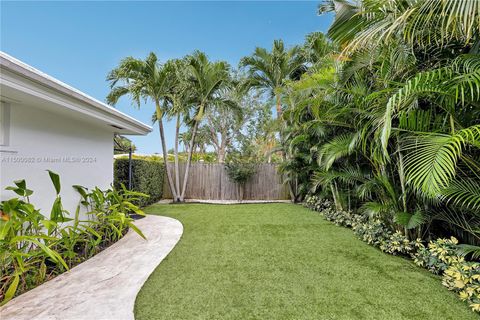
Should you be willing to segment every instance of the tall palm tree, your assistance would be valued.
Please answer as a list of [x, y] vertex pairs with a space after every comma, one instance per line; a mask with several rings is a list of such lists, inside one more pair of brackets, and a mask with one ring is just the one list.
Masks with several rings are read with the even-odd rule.
[[215, 62], [211, 62], [205, 54], [199, 51], [195, 51], [192, 55], [187, 58], [188, 62], [190, 89], [194, 98], [193, 103], [195, 107], [192, 120], [191, 138], [188, 152], [186, 168], [183, 183], [182, 191], [179, 197], [180, 201], [184, 201], [188, 180], [189, 171], [198, 127], [203, 118], [207, 109], [221, 101], [224, 104], [230, 104], [229, 99], [226, 99], [219, 94], [223, 87], [228, 86], [230, 81], [229, 65], [225, 62], [221, 61]]
[[166, 99], [170, 102], [171, 106], [168, 111], [168, 120], [175, 119], [174, 159], [174, 169], [175, 179], [176, 197], [172, 200], [175, 202], [180, 202], [180, 197], [181, 191], [180, 187], [179, 156], [180, 128], [182, 124], [188, 122], [190, 109], [194, 100], [189, 87], [190, 85], [188, 81], [189, 74], [187, 69], [187, 61], [184, 59], [174, 59], [166, 62], [164, 68], [166, 68], [170, 74], [171, 85], [170, 85], [168, 93], [166, 95]]
[[122, 96], [129, 95], [137, 107], [140, 107], [142, 101], [149, 101], [153, 102], [155, 110], [155, 117], [159, 125], [160, 136], [163, 154], [163, 158], [169, 186], [175, 199], [177, 195], [167, 160], [168, 156], [163, 123], [163, 118], [168, 111], [169, 105], [166, 97], [171, 89], [171, 71], [159, 64], [157, 57], [154, 53], [150, 53], [145, 60], [128, 57], [120, 61], [119, 65], [108, 74], [107, 79], [110, 82], [111, 90], [107, 97], [108, 103], [115, 105]]
[[247, 86], [261, 89], [269, 91], [270, 95], [275, 98], [276, 104], [277, 118], [280, 118], [282, 113], [282, 94], [286, 80], [293, 79], [298, 79], [301, 74], [305, 71], [305, 57], [301, 53], [301, 47], [295, 46], [290, 49], [286, 49], [282, 40], [275, 40], [271, 52], [263, 48], [257, 47], [252, 55], [242, 58], [239, 66], [248, 68], [248, 77]]

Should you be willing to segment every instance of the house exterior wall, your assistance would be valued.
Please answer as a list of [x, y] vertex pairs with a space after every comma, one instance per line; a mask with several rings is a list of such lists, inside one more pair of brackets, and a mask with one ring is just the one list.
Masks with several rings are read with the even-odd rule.
[[41, 209], [41, 213], [48, 217], [56, 193], [46, 170], [52, 170], [60, 175], [62, 188], [61, 193], [64, 208], [73, 215], [79, 202], [80, 197], [71, 185], [81, 185], [89, 188], [97, 186], [103, 189], [108, 188], [113, 180], [113, 133], [106, 128], [83, 121], [76, 120], [67, 116], [49, 111], [30, 105], [11, 103], [4, 105], [3, 109], [10, 109], [3, 114], [9, 114], [8, 122], [2, 122], [3, 130], [7, 126], [8, 140], [6, 145], [0, 146], [0, 196], [3, 201], [16, 195], [12, 192], [4, 189], [8, 186], [13, 185], [14, 180], [25, 179], [28, 188], [33, 190], [34, 194], [30, 198], [31, 203]]

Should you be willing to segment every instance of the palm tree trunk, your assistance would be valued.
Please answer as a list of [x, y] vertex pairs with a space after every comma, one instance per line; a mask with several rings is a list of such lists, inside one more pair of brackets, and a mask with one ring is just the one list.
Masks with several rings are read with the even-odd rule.
[[401, 152], [399, 137], [397, 135], [397, 142], [398, 162], [399, 160], [398, 167], [398, 171], [400, 182], [402, 193], [401, 198], [402, 196], [402, 200], [403, 208], [404, 212], [407, 212], [407, 205], [406, 201], [407, 199], [405, 183], [405, 176], [404, 165], [403, 156]]
[[174, 148], [175, 170], [175, 185], [177, 196], [174, 200], [175, 202], [179, 202], [181, 200], [177, 197], [180, 193], [180, 185], [179, 164], [178, 147], [179, 141], [180, 121], [180, 114], [178, 114], [177, 117], [176, 123], [175, 144]]
[[164, 130], [162, 117], [162, 113], [160, 107], [159, 102], [156, 102], [156, 108], [157, 120], [159, 124], [159, 129], [163, 155], [165, 169], [168, 183], [173, 199], [177, 199], [177, 194], [175, 189], [174, 186], [173, 181], [170, 170], [169, 171], [168, 158], [167, 148], [166, 146]]
[[277, 119], [279, 119], [281, 117], [282, 113], [281, 99], [280, 94], [276, 94], [276, 103]]
[[221, 138], [222, 139], [218, 148], [218, 163], [224, 163], [225, 161], [226, 150], [227, 140], [228, 137], [222, 133]]
[[198, 126], [198, 122], [196, 119], [195, 122], [194, 126], [192, 130], [192, 135], [190, 143], [189, 152], [188, 154], [186, 167], [184, 176], [183, 183], [182, 191], [180, 197], [180, 201], [183, 202], [185, 197], [186, 190], [189, 172], [194, 146], [195, 139], [197, 131]]

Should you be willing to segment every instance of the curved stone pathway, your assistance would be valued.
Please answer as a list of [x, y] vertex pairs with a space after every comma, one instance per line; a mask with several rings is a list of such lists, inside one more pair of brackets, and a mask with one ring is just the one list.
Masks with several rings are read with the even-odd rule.
[[67, 272], [12, 300], [0, 309], [0, 320], [31, 320], [35, 319], [42, 320], [88, 320], [113, 320], [134, 319], [134, 303], [137, 294], [148, 277], [173, 248], [179, 240], [183, 232], [183, 226], [178, 220], [160, 216], [149, 215], [135, 222], [148, 239], [145, 240], [131, 230], [120, 240], [105, 250]]

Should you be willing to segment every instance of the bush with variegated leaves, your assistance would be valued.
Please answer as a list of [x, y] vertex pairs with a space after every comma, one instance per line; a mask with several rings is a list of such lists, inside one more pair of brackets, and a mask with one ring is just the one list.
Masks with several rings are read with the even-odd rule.
[[459, 253], [457, 248], [458, 242], [457, 238], [452, 237], [449, 239], [440, 238], [429, 242], [427, 247], [423, 246], [424, 245], [419, 246], [417, 253], [414, 256], [414, 262], [418, 265], [423, 267], [436, 274], [441, 274], [453, 264], [464, 262], [463, 256]]
[[463, 261], [455, 263], [445, 270], [442, 283], [449, 289], [457, 293], [462, 301], [467, 301], [472, 309], [475, 311], [480, 312], [480, 263]]

